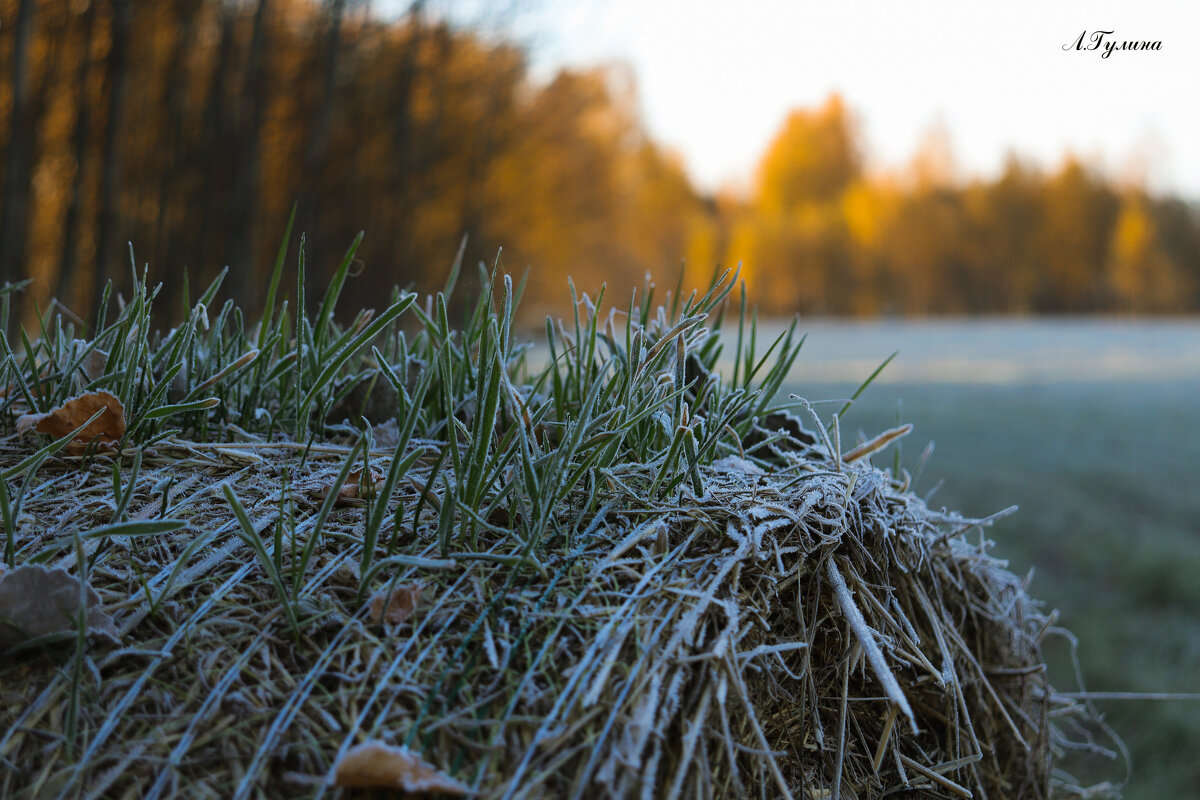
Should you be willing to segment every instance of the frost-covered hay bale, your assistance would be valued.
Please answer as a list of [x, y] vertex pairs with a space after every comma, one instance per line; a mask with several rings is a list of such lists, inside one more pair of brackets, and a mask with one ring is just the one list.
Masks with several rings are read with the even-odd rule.
[[[509, 739], [515, 770], [505, 777], [511, 788], [536, 784], [548, 795], [720, 797], [765, 793], [798, 797], [1049, 797], [1054, 730], [1048, 718], [1051, 694], [1038, 645], [1050, 622], [1026, 594], [1020, 580], [964, 535], [989, 523], [934, 511], [867, 462], [834, 463], [806, 454], [781, 453], [790, 463], [772, 475], [739, 458], [724, 459], [703, 471], [704, 492], [657, 513], [631, 494], [619, 498], [623, 513], [607, 515], [590, 550], [586, 579], [563, 614], [574, 654], [556, 651], [567, 667], [528, 710], [541, 719], [534, 732]], [[610, 479], [610, 488], [639, 483], [629, 474]]]
[[[389, 765], [388, 786], [421, 786], [491, 798], [959, 797], [1046, 798], [1060, 774], [1052, 770], [1062, 740], [1055, 725], [1087, 714], [1049, 689], [1039, 644], [1052, 625], [982, 540], [988, 522], [930, 510], [898, 476], [873, 468], [868, 458], [906, 431], [892, 430], [848, 450], [812, 416], [816, 436], [773, 404], [799, 349], [793, 328], [779, 340], [777, 363], [752, 391], [750, 374], [723, 383], [718, 336], [701, 325], [725, 297], [715, 287], [700, 304], [628, 324], [625, 337], [605, 333], [588, 303], [586, 327], [549, 334], [550, 357], [540, 373], [526, 375], [518, 353], [502, 353], [512, 318], [497, 323], [486, 297], [461, 333], [430, 323], [409, 349], [400, 338], [387, 409], [416, 385], [402, 412], [365, 432], [329, 423], [304, 442], [281, 432], [310, 430], [310, 414], [252, 431], [204, 415], [185, 438], [165, 431], [126, 449], [55, 457], [14, 487], [9, 558], [64, 570], [111, 619], [111, 635], [97, 642], [71, 624], [67, 641], [0, 660], [0, 796], [332, 797], [334, 782], [361, 784]], [[297, 389], [283, 377], [274, 387], [243, 384], [225, 389], [287, 418]], [[14, 475], [30, 465], [30, 443], [14, 435], [0, 442], [0, 459]], [[268, 374], [291, 375], [290, 358], [314, 368], [300, 349], [283, 355]], [[761, 361], [739, 333], [736, 359], [748, 367]], [[153, 396], [152, 371], [142, 374], [132, 398]], [[184, 357], [166, 343], [149, 364]], [[112, 333], [147, 328], [145, 318]], [[144, 339], [129, 353], [152, 352]]]
[[[43, 744], [71, 703], [69, 672], [28, 656], [5, 666], [0, 753], [17, 768], [5, 776], [12, 790], [94, 783], [113, 795], [174, 786], [189, 795], [230, 796], [258, 785], [275, 797], [327, 794], [335, 763], [365, 740], [410, 752], [482, 797], [941, 797], [1042, 798], [1048, 795], [1058, 734], [1051, 721], [1084, 709], [1057, 704], [1038, 647], [1050, 624], [1016, 578], [977, 544], [984, 522], [935, 512], [862, 458], [846, 464], [804, 438], [767, 442], [749, 459], [724, 456], [663, 497], [653, 465], [617, 464], [603, 468], [554, 508], [555, 541], [520, 561], [503, 520], [532, 510], [520, 499], [481, 525], [473, 556], [444, 559], [429, 510], [415, 534], [410, 515], [402, 527], [404, 552], [360, 598], [361, 506], [333, 510], [321, 541], [312, 541], [311, 591], [297, 606], [300, 636], [291, 635], [261, 561], [236, 556], [241, 539], [222, 538], [189, 561], [197, 533], [187, 529], [126, 553], [145, 575], [167, 576], [182, 562], [178, 591], [152, 614], [125, 574], [105, 566], [91, 569], [90, 582], [114, 616], [124, 646], [99, 649], [93, 657], [100, 677], [77, 712], [89, 756], [73, 763]], [[278, 501], [277, 474], [303, 469], [298, 454], [214, 467], [183, 477], [179, 491], [195, 531], [218, 531], [235, 525], [227, 508], [211, 501], [206, 481], [236, 482], [241, 502], [263, 521]], [[30, 499], [22, 513], [84, 531], [106, 520], [107, 505], [77, 503], [112, 486], [109, 469], [71, 473], [76, 492]], [[137, 508], [160, 508], [149, 488], [181, 470], [179, 457], [165, 452], [145, 462]], [[416, 463], [392, 501], [415, 510], [435, 468], [426, 458]], [[312, 483], [328, 486], [343, 456], [317, 453], [307, 463]]]

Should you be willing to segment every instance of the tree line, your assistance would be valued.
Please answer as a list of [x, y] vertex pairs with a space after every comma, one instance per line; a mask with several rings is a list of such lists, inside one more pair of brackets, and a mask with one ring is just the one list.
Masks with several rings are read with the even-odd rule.
[[131, 241], [137, 268], [146, 263], [168, 299], [180, 298], [186, 279], [193, 295], [228, 264], [227, 289], [252, 308], [259, 301], [291, 208], [295, 207], [310, 278], [330, 272], [360, 229], [367, 233], [357, 255], [363, 275], [346, 286], [346, 305], [377, 306], [381, 286], [437, 287], [467, 233], [467, 263], [500, 261], [512, 273], [528, 272], [527, 311], [560, 310], [568, 274], [587, 292], [604, 283], [621, 299], [649, 273], [665, 284], [684, 268], [687, 283], [702, 284], [719, 264], [743, 263], [750, 296], [768, 311], [848, 314], [1186, 312], [1200, 308], [1200, 217], [1193, 205], [1112, 181], [1077, 159], [1048, 172], [1013, 158], [998, 178], [965, 182], [950, 179], [916, 160], [902, 176], [879, 175], [865, 169], [860, 132], [840, 98], [791, 114], [764, 155], [751, 190], [704, 195], [693, 186], [681, 160], [652, 140], [637, 115], [634, 77], [621, 67], [563, 70], [547, 82], [531, 78], [527, 53], [511, 40], [451, 25], [419, 0], [396, 19], [382, 19], [354, 0], [0, 0], [0, 282], [32, 278], [28, 296], [43, 309], [53, 296], [72, 309], [87, 309], [103, 280], [129, 287]]
[[[999, 177], [963, 181], [955, 178], [945, 140], [935, 137], [915, 155], [907, 170], [888, 177], [864, 172], [860, 140], [852, 115], [837, 96], [819, 108], [792, 112], [763, 157], [751, 198], [734, 202], [729, 213], [731, 242], [726, 252], [745, 260], [755, 283], [772, 282], [769, 293], [759, 286], [761, 301], [777, 312], [796, 305], [812, 312], [861, 315], [949, 313], [1184, 313], [1200, 309], [1200, 209], [1176, 197], [1154, 197], [1140, 184], [1119, 185], [1076, 157], [1067, 156], [1055, 170], [1045, 171], [1010, 154]], [[779, 265], [805, 265], [802, 269], [779, 269]]]

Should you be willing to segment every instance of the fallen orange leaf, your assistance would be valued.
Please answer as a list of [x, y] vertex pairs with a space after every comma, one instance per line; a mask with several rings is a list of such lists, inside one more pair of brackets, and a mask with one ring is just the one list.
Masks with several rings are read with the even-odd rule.
[[112, 445], [125, 434], [126, 425], [122, 403], [108, 391], [96, 391], [82, 394], [66, 401], [60, 406], [44, 414], [29, 414], [19, 417], [16, 423], [18, 434], [33, 429], [56, 438], [64, 436], [79, 427], [98, 411], [105, 410], [103, 414], [76, 435], [68, 447], [77, 452], [93, 442], [103, 445]]
[[423, 760], [419, 754], [404, 747], [396, 747], [377, 740], [371, 740], [352, 748], [339, 760], [334, 769], [334, 784], [343, 787], [374, 788], [388, 788], [399, 789], [411, 794], [424, 793], [457, 796], [468, 796], [474, 793], [469, 787], [451, 778]]
[[422, 593], [422, 586], [418, 582], [393, 588], [390, 593], [385, 589], [381, 590], [373, 595], [370, 600], [369, 618], [372, 623], [386, 622], [390, 624], [400, 624], [412, 617]]

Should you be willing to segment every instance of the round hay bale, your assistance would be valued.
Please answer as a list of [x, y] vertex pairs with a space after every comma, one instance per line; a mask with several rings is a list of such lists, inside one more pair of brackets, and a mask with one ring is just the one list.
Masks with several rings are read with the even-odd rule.
[[[898, 428], [847, 449], [814, 413], [802, 420], [772, 406], [800, 347], [794, 325], [770, 347], [778, 359], [752, 391], [750, 374], [722, 383], [719, 336], [706, 326], [734, 284], [717, 282], [703, 300], [628, 316], [623, 338], [584, 296], [585, 320], [571, 334], [549, 325], [546, 365], [531, 375], [521, 349], [510, 345], [513, 286], [506, 279], [500, 320], [487, 293], [461, 332], [424, 314], [422, 333], [409, 341], [393, 330], [397, 371], [375, 360], [343, 365], [351, 382], [335, 384], [338, 358], [323, 367], [294, 342], [274, 354], [273, 382], [209, 362], [204, 388], [221, 378], [228, 403], [193, 403], [178, 431], [146, 429], [125, 450], [52, 453], [16, 436], [0, 442], [0, 463], [11, 476], [27, 473], [5, 502], [7, 561], [41, 563], [71, 578], [82, 604], [98, 605], [112, 623], [103, 643], [69, 618], [50, 640], [28, 640], [0, 662], [0, 796], [329, 797], [341, 785], [500, 798], [1045, 798], [1068, 785], [1055, 769], [1065, 721], [1090, 719], [1087, 707], [1053, 694], [1039, 648], [1053, 625], [981, 535], [991, 522], [934, 510], [909, 490], [907, 473], [877, 470], [869, 458], [909, 430]], [[113, 353], [118, 337], [142, 337], [124, 351], [176, 370], [222, 351], [220, 327], [190, 323], [187, 352], [149, 334], [146, 305], [135, 302], [96, 344]], [[156, 394], [152, 370], [126, 365], [125, 408]], [[390, 410], [396, 418], [361, 431], [331, 422]], [[753, 373], [756, 337], [739, 330], [735, 358]], [[141, 424], [183, 412], [162, 407], [142, 413]], [[250, 431], [221, 416], [225, 407], [242, 410]], [[390, 385], [386, 402], [372, 405], [370, 392]], [[302, 366], [310, 383], [291, 383]]]
[[[769, 475], [742, 458], [724, 459], [702, 470], [703, 495], [685, 492], [672, 508], [618, 493], [611, 511], [594, 520], [592, 538], [577, 554], [580, 578], [542, 625], [565, 625], [571, 635], [543, 671], [546, 692], [523, 695], [515, 713], [541, 722], [506, 741], [511, 767], [504, 775], [510, 790], [543, 796], [718, 797], [753, 795], [808, 797], [1049, 797], [1055, 733], [1049, 718], [1052, 694], [1038, 646], [1051, 621], [1026, 594], [1019, 579], [964, 535], [991, 523], [935, 511], [862, 458], [845, 464], [790, 434], [771, 445], [780, 468]], [[609, 487], [639, 484], [631, 467]], [[534, 644], [552, 633], [544, 628], [529, 636]]]

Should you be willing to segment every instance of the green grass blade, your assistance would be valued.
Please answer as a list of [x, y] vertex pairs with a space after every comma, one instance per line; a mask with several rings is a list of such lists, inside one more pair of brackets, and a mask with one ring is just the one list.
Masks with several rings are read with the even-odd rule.
[[223, 493], [239, 524], [239, 528], [235, 529], [239, 536], [256, 554], [262, 568], [275, 588], [289, 624], [295, 634], [299, 635], [299, 625], [294, 606], [289, 597], [281, 576], [277, 570], [271, 557], [267, 552], [261, 540], [239, 499], [229, 484], [222, 484]]
[[[360, 438], [351, 450], [329, 489], [309, 531], [309, 536], [302, 551], [300, 562], [293, 571], [292, 580], [293, 592], [299, 594], [300, 585], [328, 518], [338, 500], [341, 490], [345, 485], [356, 462], [366, 443], [365, 438]], [[368, 476], [364, 474], [363, 479], [369, 480]]]
[[187, 526], [188, 522], [182, 519], [158, 519], [154, 520], [139, 520], [114, 523], [93, 528], [85, 534], [83, 538], [88, 539], [107, 537], [115, 538], [120, 537], [132, 538], [158, 535], [173, 532]]
[[5, 530], [5, 542], [4, 563], [11, 568], [15, 566], [15, 529], [18, 516], [14, 513], [6, 480], [0, 480], [0, 513], [2, 513]]
[[287, 252], [297, 211], [297, 202], [293, 204], [278, 251], [269, 284], [264, 307], [259, 323], [258, 347], [263, 350], [272, 325], [275, 306], [275, 299], [281, 279], [283, 266], [286, 259]]
[[323, 299], [321, 307], [315, 320], [313, 335], [313, 340], [318, 351], [323, 350], [325, 335], [328, 326], [332, 321], [332, 317], [338, 300], [357, 250], [365, 234], [360, 231], [345, 254], [341, 263], [336, 271]]
[[413, 304], [416, 295], [410, 294], [391, 306], [338, 352], [331, 357], [315, 380], [299, 406], [301, 417], [307, 412], [316, 396], [328, 387], [337, 373], [351, 356], [378, 335], [382, 329], [392, 322]]
[[859, 387], [845, 404], [838, 412], [838, 416], [843, 415], [874, 380], [891, 362], [900, 353], [897, 349], [881, 363]]
[[449, 297], [451, 296], [459, 278], [468, 242], [468, 235], [464, 234], [460, 240], [460, 244], [455, 257], [452, 263], [443, 291], [444, 296]]
[[205, 399], [191, 402], [159, 406], [150, 410], [143, 415], [143, 419], [150, 420], [160, 419], [178, 414], [215, 408], [221, 404], [220, 398], [211, 397]]

